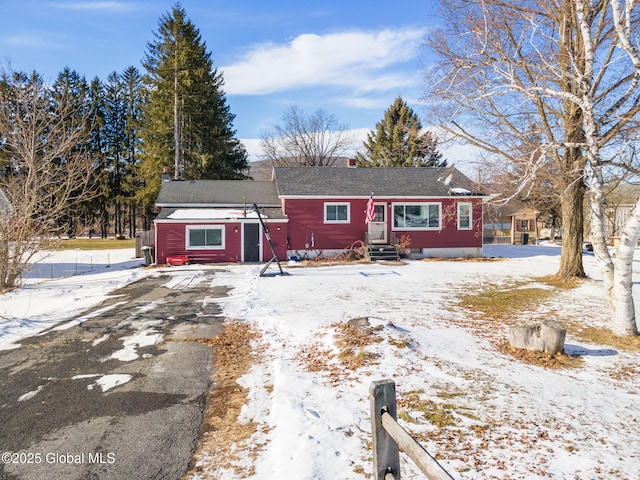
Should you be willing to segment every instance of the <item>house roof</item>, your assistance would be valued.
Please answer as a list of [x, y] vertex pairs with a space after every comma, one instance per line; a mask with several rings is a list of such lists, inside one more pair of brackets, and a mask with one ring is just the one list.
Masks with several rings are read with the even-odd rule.
[[280, 201], [278, 197], [275, 183], [270, 181], [232, 180], [192, 180], [190, 181], [171, 181], [163, 182], [161, 189], [156, 200], [156, 205], [160, 207], [175, 207], [196, 206], [200, 207], [211, 206], [223, 206], [238, 207], [246, 205], [250, 206], [255, 203], [261, 206], [280, 206]]
[[[185, 221], [235, 220], [250, 219], [258, 219], [258, 215], [252, 207], [248, 206], [246, 211], [242, 208], [163, 208], [155, 220], [184, 222]], [[281, 207], [270, 207], [266, 208], [260, 208], [260, 212], [264, 219], [287, 219]]]
[[275, 167], [274, 170], [279, 196], [367, 197], [373, 194], [379, 197], [435, 197], [468, 194], [479, 195], [477, 187], [471, 180], [455, 168], [449, 167], [389, 168], [312, 167]]
[[532, 208], [527, 206], [515, 198], [512, 198], [504, 200], [496, 200], [488, 202], [485, 208], [485, 212], [495, 216], [516, 216], [523, 219], [530, 218], [535, 218], [539, 212]]

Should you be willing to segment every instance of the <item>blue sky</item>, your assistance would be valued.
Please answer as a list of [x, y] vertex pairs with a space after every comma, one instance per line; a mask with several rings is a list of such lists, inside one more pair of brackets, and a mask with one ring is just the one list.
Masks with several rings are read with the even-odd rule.
[[[436, 23], [435, 2], [428, 0], [404, 0], [400, 2], [381, 0], [324, 0], [320, 2], [305, 2], [298, 0], [182, 0], [181, 4], [202, 35], [216, 67], [223, 73], [228, 102], [235, 116], [234, 127], [255, 160], [261, 133], [278, 123], [287, 106], [296, 105], [308, 113], [321, 109], [335, 115], [361, 138], [374, 127], [397, 96], [402, 96], [422, 118], [423, 125], [428, 125], [419, 103], [425, 88], [421, 46], [430, 28]], [[90, 80], [96, 76], [103, 80], [113, 71], [121, 72], [131, 64], [143, 72], [140, 62], [157, 28], [160, 16], [169, 11], [175, 3], [152, 0], [3, 0], [0, 19], [0, 62], [17, 70], [36, 70], [48, 80], [53, 80], [66, 65]]]

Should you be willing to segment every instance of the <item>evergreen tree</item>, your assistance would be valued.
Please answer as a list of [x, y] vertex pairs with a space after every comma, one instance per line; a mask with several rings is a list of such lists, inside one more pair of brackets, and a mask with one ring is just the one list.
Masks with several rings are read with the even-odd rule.
[[89, 147], [93, 160], [94, 168], [92, 176], [92, 185], [96, 195], [88, 200], [85, 208], [87, 212], [87, 225], [90, 225], [90, 234], [95, 233], [94, 226], [98, 226], [101, 238], [107, 238], [109, 231], [109, 201], [108, 168], [104, 145], [104, 132], [106, 121], [104, 90], [103, 82], [96, 76], [90, 83], [89, 92], [91, 127], [89, 135]]
[[188, 18], [180, 4], [176, 4], [171, 12], [162, 16], [153, 42], [148, 43], [143, 65], [147, 71], [146, 81], [149, 88], [149, 95], [145, 107], [143, 128], [141, 133], [144, 154], [142, 172], [145, 181], [144, 198], [146, 205], [152, 205], [160, 185], [160, 175], [163, 167], [173, 164], [175, 178], [192, 179], [218, 179], [241, 178], [247, 163], [247, 152], [236, 138], [231, 124], [235, 116], [230, 112], [223, 89], [223, 76], [213, 66], [211, 55], [207, 50], [198, 30]]
[[123, 235], [123, 206], [126, 193], [123, 188], [123, 179], [126, 174], [125, 147], [126, 143], [126, 117], [127, 109], [124, 92], [124, 85], [120, 76], [116, 71], [108, 75], [104, 90], [106, 120], [104, 128], [105, 151], [108, 168], [109, 182], [110, 202], [113, 206], [115, 235]]
[[[50, 95], [50, 107], [51, 111], [62, 110], [68, 112], [68, 117], [61, 120], [69, 131], [74, 130], [81, 132], [76, 138], [76, 142], [70, 149], [74, 152], [90, 152], [89, 135], [91, 126], [89, 113], [90, 109], [89, 86], [84, 77], [74, 70], [66, 67], [59, 74], [51, 88]], [[65, 214], [58, 217], [57, 219], [59, 230], [73, 238], [84, 226], [86, 214], [81, 203], [76, 209], [70, 210]], [[56, 135], [50, 134], [49, 142], [60, 143], [70, 132], [59, 131]], [[67, 158], [62, 156], [52, 160], [62, 173], [66, 167]]]
[[[139, 170], [140, 126], [146, 94], [142, 81], [142, 77], [139, 71], [131, 65], [121, 74], [124, 87], [126, 110], [124, 155], [126, 159], [126, 170], [123, 188], [127, 193], [127, 200], [129, 208], [129, 236], [134, 238], [136, 231], [136, 221], [138, 213], [138, 207], [136, 199], [136, 191], [144, 185], [139, 176]], [[150, 229], [149, 219], [145, 219], [145, 229]]]
[[442, 153], [438, 151], [438, 140], [429, 131], [421, 133], [422, 127], [419, 117], [404, 101], [401, 97], [397, 97], [394, 103], [386, 111], [382, 120], [376, 124], [376, 130], [370, 132], [367, 136], [367, 141], [363, 143], [366, 153], [357, 152], [356, 161], [359, 166], [372, 167], [417, 167], [446, 166], [447, 161], [442, 159]]

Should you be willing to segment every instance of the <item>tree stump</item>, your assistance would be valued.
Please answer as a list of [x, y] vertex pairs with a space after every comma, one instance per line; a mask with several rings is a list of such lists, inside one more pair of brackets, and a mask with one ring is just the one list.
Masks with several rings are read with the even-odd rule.
[[554, 354], [563, 352], [566, 333], [566, 328], [559, 322], [552, 320], [545, 320], [538, 326], [514, 326], [509, 328], [508, 339], [509, 343], [513, 348], [539, 351], [551, 354]]

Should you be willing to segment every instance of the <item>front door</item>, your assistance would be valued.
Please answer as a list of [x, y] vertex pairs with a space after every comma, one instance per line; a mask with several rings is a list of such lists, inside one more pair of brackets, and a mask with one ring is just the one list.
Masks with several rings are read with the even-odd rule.
[[243, 239], [244, 243], [243, 252], [243, 262], [256, 262], [260, 261], [260, 225], [257, 223], [243, 223]]
[[387, 207], [387, 203], [374, 203], [374, 218], [368, 225], [368, 232], [371, 243], [388, 243], [387, 226], [387, 220], [386, 215]]

